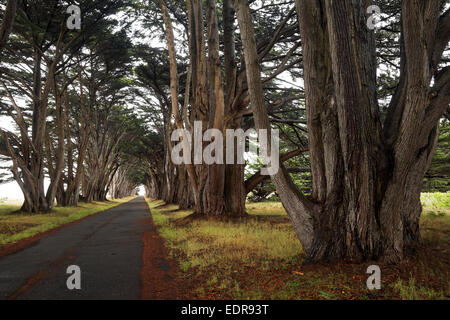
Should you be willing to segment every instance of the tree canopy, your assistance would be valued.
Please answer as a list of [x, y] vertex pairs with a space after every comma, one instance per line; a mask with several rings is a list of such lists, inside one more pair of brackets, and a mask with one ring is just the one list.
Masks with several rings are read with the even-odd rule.
[[[237, 217], [246, 216], [246, 200], [260, 201], [275, 197], [281, 200], [310, 262], [341, 259], [356, 261], [379, 259], [396, 264], [412, 252], [419, 242], [420, 191], [449, 191], [450, 14], [448, 1], [325, 0], [257, 1], [88, 0], [76, 2], [81, 14], [81, 30], [67, 27], [69, 1], [49, 0], [0, 1], [0, 117], [5, 125], [0, 128], [1, 181], [16, 180], [25, 198], [22, 210], [33, 213], [50, 211], [55, 205], [66, 206], [135, 194], [138, 186], [145, 186], [147, 196], [194, 209], [198, 217], [222, 216]], [[188, 138], [176, 132], [194, 133], [195, 123], [202, 123], [201, 136], [210, 129], [225, 134], [229, 130], [261, 129], [279, 132], [280, 170], [270, 176], [263, 174], [267, 164], [257, 155], [247, 154], [245, 163], [186, 163], [178, 165], [173, 162], [174, 136], [186, 145]], [[377, 5], [382, 13], [373, 29], [367, 22], [373, 18], [369, 5]], [[239, 157], [237, 148], [233, 147], [234, 159]], [[224, 141], [225, 150], [232, 147]]]

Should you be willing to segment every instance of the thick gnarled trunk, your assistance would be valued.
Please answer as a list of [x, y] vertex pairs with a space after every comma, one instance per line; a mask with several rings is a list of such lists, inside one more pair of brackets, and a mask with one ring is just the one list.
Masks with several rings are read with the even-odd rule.
[[[219, 55], [219, 37], [216, 1], [210, 0], [206, 1], [206, 22], [207, 30], [205, 38], [204, 4], [201, 0], [187, 1], [190, 62], [187, 82], [189, 87], [192, 82], [192, 96], [190, 100], [190, 91], [186, 89], [186, 98], [183, 115], [179, 113], [178, 100], [177, 63], [175, 55], [175, 48], [172, 24], [164, 2], [160, 1], [166, 32], [169, 55], [171, 83], [171, 108], [177, 129], [188, 130], [193, 136], [192, 125], [194, 121], [201, 122], [202, 128], [198, 134], [203, 135], [207, 129], [214, 129], [222, 133], [228, 128], [225, 120], [229, 111], [234, 92], [236, 73], [234, 50], [233, 27], [233, 11], [228, 0], [224, 4], [226, 9], [224, 13], [227, 26], [227, 42], [233, 45], [227, 47], [225, 66], [226, 72], [225, 90], [222, 81], [221, 61]], [[186, 168], [189, 176], [190, 192], [177, 199], [169, 196], [165, 199], [168, 203], [175, 201], [183, 206], [190, 202], [190, 197], [194, 198], [194, 211], [201, 216], [219, 216], [223, 215], [240, 216], [245, 215], [245, 198], [243, 180], [243, 168], [239, 165], [234, 166], [218, 163], [212, 164], [196, 163], [193, 165], [187, 164]], [[232, 190], [225, 190], [226, 182], [235, 182], [237, 188]], [[191, 108], [190, 117], [187, 116], [187, 105], [190, 101]], [[194, 144], [207, 146], [203, 141], [195, 141]], [[174, 168], [167, 172], [169, 176]], [[164, 187], [170, 189], [170, 184]]]
[[[402, 72], [399, 87], [390, 107], [388, 120], [383, 125], [380, 119], [376, 95], [376, 68], [374, 34], [366, 26], [368, 1], [323, 1], [296, 0], [302, 41], [306, 99], [313, 185], [312, 195], [308, 199], [300, 193], [284, 169], [271, 177], [307, 255], [307, 262], [332, 261], [343, 259], [356, 262], [367, 260], [383, 260], [389, 263], [397, 263], [414, 250], [420, 241], [419, 220], [421, 211], [420, 196], [423, 178], [432, 158], [438, 135], [437, 124], [450, 100], [450, 85], [448, 68], [440, 73], [434, 87], [429, 87], [437, 69], [436, 55], [442, 56], [442, 43], [449, 39], [448, 24], [448, 12], [439, 20], [439, 1], [416, 2], [405, 1], [402, 8], [403, 26]], [[260, 70], [249, 7], [247, 1], [235, 1], [245, 55], [247, 78], [257, 129], [271, 129], [264, 102]], [[436, 92], [430, 100], [430, 92]]]

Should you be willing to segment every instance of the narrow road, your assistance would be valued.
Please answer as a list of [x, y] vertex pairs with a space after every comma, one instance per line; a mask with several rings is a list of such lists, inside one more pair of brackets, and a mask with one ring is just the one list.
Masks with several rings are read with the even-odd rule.
[[[152, 231], [152, 226], [144, 222], [149, 220], [150, 213], [144, 199], [140, 197], [120, 206], [95, 215], [89, 218], [68, 226], [42, 239], [31, 247], [11, 255], [0, 258], [0, 299], [69, 299], [141, 299], [141, 279], [143, 239], [143, 234]], [[66, 283], [71, 274], [66, 274], [67, 268], [72, 265], [77, 265], [81, 270], [81, 290], [69, 290]]]

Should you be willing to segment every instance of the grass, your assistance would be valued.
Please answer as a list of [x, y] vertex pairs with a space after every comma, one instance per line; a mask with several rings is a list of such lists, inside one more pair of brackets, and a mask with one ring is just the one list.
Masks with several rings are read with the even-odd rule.
[[369, 291], [366, 286], [368, 262], [363, 265], [343, 264], [304, 266], [304, 254], [281, 204], [275, 202], [253, 203], [246, 204], [249, 216], [238, 220], [228, 221], [215, 219], [199, 220], [185, 220], [193, 212], [180, 210], [174, 205], [166, 205], [161, 201], [148, 200], [158, 231], [165, 240], [172, 257], [179, 261], [181, 276], [191, 283], [191, 298], [198, 299], [321, 299], [328, 300], [349, 299], [450, 299], [450, 207], [449, 203], [450, 193], [444, 194], [423, 194], [424, 211], [421, 221], [423, 246], [416, 257], [397, 266], [380, 266], [382, 270], [382, 290]]
[[436, 290], [432, 289], [422, 286], [416, 284], [415, 280], [412, 276], [408, 281], [403, 281], [405, 280], [399, 279], [398, 281], [391, 285], [393, 289], [397, 292], [402, 300], [427, 300], [442, 299], [446, 296], [443, 290]]
[[450, 214], [450, 191], [446, 193], [423, 193], [421, 197], [422, 203], [424, 207], [426, 213], [438, 215], [443, 216]]
[[77, 207], [57, 207], [49, 213], [41, 214], [30, 214], [21, 212], [17, 212], [21, 206], [9, 205], [0, 205], [0, 245], [5, 244], [10, 244], [35, 235], [55, 228], [60, 226], [83, 218], [119, 205], [132, 199], [132, 197], [106, 202], [97, 202], [86, 204], [84, 203]]

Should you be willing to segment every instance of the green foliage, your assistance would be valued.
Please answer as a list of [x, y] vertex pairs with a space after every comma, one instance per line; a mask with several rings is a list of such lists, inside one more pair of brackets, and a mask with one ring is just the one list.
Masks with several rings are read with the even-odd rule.
[[444, 294], [443, 290], [436, 290], [431, 288], [423, 287], [417, 285], [415, 280], [412, 276], [408, 281], [404, 281], [400, 279], [391, 286], [398, 294], [402, 300], [441, 300], [445, 298], [445, 294]]
[[450, 210], [450, 191], [449, 191], [445, 193], [434, 192], [436, 193], [422, 193], [421, 198], [422, 203], [424, 207], [433, 212], [438, 212], [441, 210]]
[[450, 121], [446, 120], [441, 122], [439, 139], [437, 148], [431, 164], [430, 168], [427, 173], [424, 181], [423, 192], [445, 192], [450, 190]]

